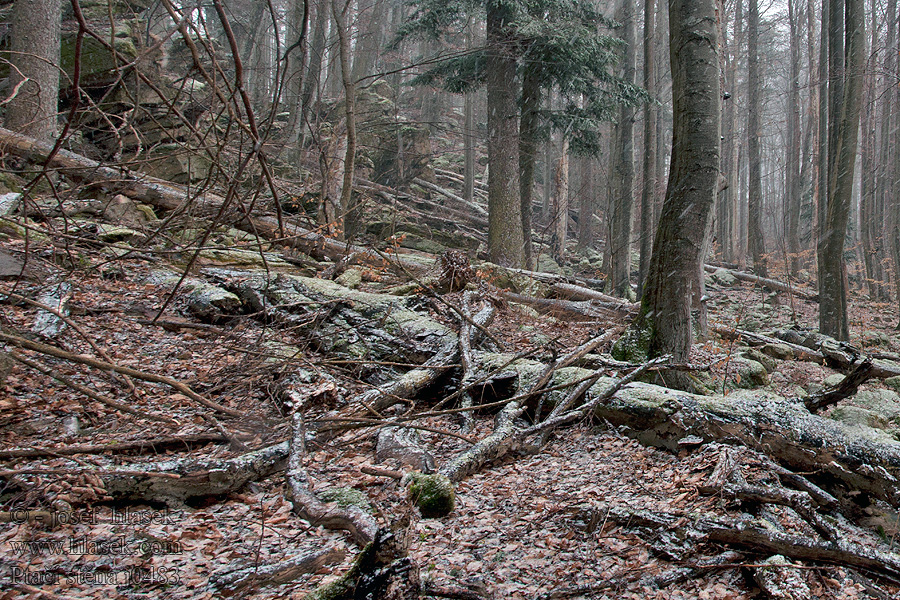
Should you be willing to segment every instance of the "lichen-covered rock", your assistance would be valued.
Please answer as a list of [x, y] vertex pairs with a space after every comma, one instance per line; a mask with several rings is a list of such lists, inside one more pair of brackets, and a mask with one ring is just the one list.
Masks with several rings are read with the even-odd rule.
[[794, 360], [794, 353], [792, 348], [785, 344], [766, 344], [759, 348], [760, 352], [766, 355], [779, 360]]
[[409, 497], [425, 518], [438, 518], [448, 515], [455, 508], [455, 493], [452, 483], [446, 476], [439, 474], [426, 474], [413, 472], [407, 475]]
[[[180, 290], [186, 295], [186, 306], [189, 312], [201, 319], [209, 321], [216, 321], [224, 315], [232, 315], [239, 312], [242, 304], [240, 298], [234, 294], [222, 288], [195, 277], [186, 277], [182, 282]], [[180, 274], [164, 269], [160, 269], [151, 272], [145, 280], [146, 283], [169, 287], [176, 285], [181, 278]]]
[[353, 268], [348, 269], [333, 281], [350, 289], [356, 289], [361, 285], [363, 278], [363, 272], [361, 269]]
[[767, 373], [775, 372], [776, 364], [775, 360], [771, 357], [754, 348], [751, 348], [741, 353], [740, 356], [749, 360], [755, 361], [763, 365]]
[[888, 335], [883, 332], [871, 330], [869, 331], [864, 331], [861, 335], [861, 342], [863, 346], [870, 347], [888, 347], [890, 344], [890, 339]]
[[832, 419], [850, 425], [863, 425], [878, 429], [887, 429], [889, 425], [887, 420], [873, 411], [856, 406], [837, 406], [831, 412], [829, 416]]
[[884, 380], [884, 384], [896, 391], [900, 392], [900, 376], [894, 376], [896, 377], [891, 377]]
[[717, 284], [724, 287], [733, 287], [739, 283], [737, 279], [727, 270], [722, 268], [719, 268], [711, 274], [711, 279]]
[[845, 377], [844, 375], [839, 373], [835, 373], [830, 375], [826, 377], [823, 383], [825, 387], [834, 387], [838, 385], [842, 382]]
[[852, 399], [852, 404], [871, 411], [880, 417], [895, 423], [900, 423], [900, 395], [896, 392], [892, 390], [878, 389], [865, 389], [858, 392]]
[[762, 387], [768, 384], [768, 373], [764, 365], [755, 360], [739, 356], [729, 361], [728, 367], [728, 371], [732, 376], [732, 385], [741, 388], [748, 389]]
[[372, 513], [372, 508], [368, 498], [363, 492], [349, 487], [335, 487], [325, 489], [316, 493], [317, 497], [324, 502], [333, 502], [340, 508], [345, 509], [354, 507], [362, 510], [368, 513]]
[[648, 356], [649, 346], [652, 335], [652, 330], [650, 326], [640, 327], [632, 326], [626, 329], [625, 333], [615, 342], [611, 350], [611, 355], [617, 360], [637, 363], [641, 363], [647, 360]]

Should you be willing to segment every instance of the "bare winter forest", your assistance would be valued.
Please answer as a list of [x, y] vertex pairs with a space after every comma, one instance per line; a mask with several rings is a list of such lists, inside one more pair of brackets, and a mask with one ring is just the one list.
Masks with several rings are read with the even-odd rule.
[[0, 599], [388, 599], [896, 599], [900, 594], [900, 12], [894, 0], [498, 0], [0, 0]]

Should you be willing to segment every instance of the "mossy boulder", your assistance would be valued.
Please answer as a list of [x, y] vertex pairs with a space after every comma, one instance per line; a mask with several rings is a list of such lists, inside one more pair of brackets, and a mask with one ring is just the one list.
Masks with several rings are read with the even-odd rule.
[[409, 498], [419, 509], [424, 518], [438, 518], [443, 517], [451, 513], [455, 506], [455, 493], [452, 483], [446, 476], [439, 474], [428, 474], [413, 472], [407, 475], [408, 490]]
[[776, 361], [771, 357], [754, 348], [751, 348], [739, 354], [739, 356], [759, 363], [763, 365], [767, 373], [773, 373], [776, 368]]
[[614, 344], [611, 350], [611, 355], [617, 360], [638, 363], [642, 363], [648, 359], [649, 346], [652, 336], [652, 328], [648, 325], [641, 327], [632, 324], [618, 340]]
[[834, 408], [829, 416], [832, 419], [850, 425], [864, 425], [868, 427], [879, 429], [884, 429], [888, 428], [889, 424], [885, 418], [873, 411], [856, 406], [839, 406]]
[[719, 268], [710, 275], [713, 282], [723, 287], [733, 287], [739, 283], [737, 279], [727, 270], [722, 268]]
[[900, 395], [896, 392], [892, 390], [880, 389], [867, 389], [859, 391], [853, 398], [851, 403], [854, 405], [869, 410], [881, 417], [895, 423], [900, 423]]
[[768, 372], [763, 364], [755, 360], [740, 356], [731, 360], [729, 364], [729, 372], [732, 373], [732, 385], [741, 388], [750, 389], [764, 386], [768, 384]]

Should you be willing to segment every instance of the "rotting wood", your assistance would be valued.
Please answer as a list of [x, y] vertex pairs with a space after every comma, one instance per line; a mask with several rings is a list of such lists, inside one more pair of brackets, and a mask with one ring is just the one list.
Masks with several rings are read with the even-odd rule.
[[230, 595], [235, 594], [243, 594], [252, 589], [263, 586], [290, 583], [303, 575], [316, 572], [324, 566], [342, 561], [346, 553], [341, 549], [334, 547], [329, 547], [322, 549], [306, 552], [298, 555], [279, 559], [278, 562], [261, 565], [254, 565], [225, 573], [212, 575], [209, 582], [221, 593], [226, 592]]
[[[817, 332], [786, 329], [773, 332], [774, 337], [781, 343], [786, 343], [795, 345], [819, 352], [823, 355], [829, 365], [846, 373], [856, 367], [860, 362], [868, 358], [862, 350], [846, 342], [841, 342]], [[872, 357], [871, 378], [883, 379], [900, 375], [900, 364], [887, 360]]]
[[798, 344], [762, 334], [747, 331], [732, 327], [715, 324], [711, 324], [709, 329], [726, 339], [735, 340], [744, 339], [749, 345], [781, 344], [790, 348], [794, 352], [796, 359], [820, 363], [821, 364], [825, 359], [825, 355], [815, 349]]
[[858, 387], [872, 377], [873, 366], [871, 358], [866, 358], [852, 369], [839, 384], [810, 395], [803, 400], [807, 408], [812, 412], [817, 412], [856, 394]]
[[488, 214], [487, 209], [473, 202], [468, 202], [463, 198], [444, 188], [418, 178], [413, 178], [413, 183], [427, 189], [438, 193], [468, 209], [472, 210], [479, 215], [486, 218]]
[[[59, 149], [46, 167], [56, 170], [76, 181], [100, 185], [111, 193], [121, 194], [167, 211], [181, 211], [190, 206], [194, 216], [210, 216], [220, 209], [226, 199], [213, 193], [195, 194], [177, 184], [125, 169], [112, 168], [70, 151]], [[384, 261], [369, 249], [339, 241], [301, 226], [295, 219], [282, 218], [281, 224], [276, 217], [241, 213], [232, 219], [237, 228], [290, 247], [296, 248], [313, 257], [334, 260], [354, 251], [360, 263], [383, 265]], [[45, 163], [54, 146], [0, 127], [0, 148], [35, 163]], [[411, 270], [422, 270], [423, 263], [399, 256], [398, 260]], [[417, 254], [400, 248], [399, 253]], [[235, 207], [239, 212], [243, 207]]]
[[153, 502], [176, 506], [191, 498], [210, 496], [220, 496], [237, 491], [250, 482], [259, 481], [284, 470], [289, 453], [288, 442], [283, 442], [229, 459], [176, 459], [152, 463], [133, 463], [121, 468], [112, 469], [98, 474], [108, 494], [118, 501]]
[[589, 288], [573, 284], [560, 282], [551, 284], [550, 288], [550, 292], [558, 297], [570, 300], [581, 301], [598, 301], [601, 306], [607, 307], [619, 306], [623, 311], [636, 314], [640, 307], [639, 303], [628, 302], [620, 298], [617, 298]]

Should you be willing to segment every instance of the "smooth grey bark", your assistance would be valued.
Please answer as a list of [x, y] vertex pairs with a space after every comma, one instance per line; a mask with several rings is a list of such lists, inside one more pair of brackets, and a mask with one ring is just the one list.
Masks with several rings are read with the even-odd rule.
[[519, 130], [519, 175], [522, 231], [525, 268], [533, 271], [534, 265], [532, 243], [532, 224], [534, 177], [538, 140], [538, 112], [542, 98], [540, 83], [537, 69], [533, 64], [525, 67], [522, 85], [521, 112]]
[[673, 135], [671, 168], [659, 225], [654, 243], [647, 284], [642, 300], [641, 312], [636, 323], [638, 327], [649, 328], [650, 336], [648, 351], [651, 356], [670, 354], [675, 362], [688, 362], [693, 335], [691, 324], [691, 297], [699, 282], [702, 243], [714, 202], [719, 178], [721, 115], [721, 95], [719, 71], [717, 16], [715, 0], [671, 0], [669, 4], [671, 63], [673, 86]]
[[800, 175], [801, 128], [800, 113], [800, 62], [799, 15], [795, 4], [797, 0], [788, 0], [788, 12], [790, 36], [790, 53], [791, 63], [789, 69], [786, 162], [785, 186], [786, 194], [785, 205], [787, 213], [787, 223], [786, 232], [790, 269], [791, 274], [795, 276], [800, 268], [800, 218], [802, 183]]
[[[819, 285], [819, 332], [843, 341], [849, 339], [849, 326], [847, 313], [846, 267], [843, 256], [844, 244], [850, 212], [858, 139], [865, 53], [865, 20], [863, 0], [846, 0], [846, 25], [842, 27], [844, 20], [836, 17], [845, 15], [842, 0], [832, 0], [830, 4], [829, 53], [829, 65], [832, 70], [829, 87], [841, 86], [840, 99], [829, 90], [829, 107], [830, 127], [834, 132], [829, 131], [829, 168], [827, 201], [825, 221], [818, 240]], [[841, 33], [846, 36], [846, 58], [832, 56], [844, 43]]]
[[[609, 211], [609, 245], [608, 249], [610, 266], [607, 284], [608, 292], [625, 298], [630, 292], [631, 250], [631, 236], [634, 202], [634, 108], [623, 104], [620, 108], [615, 130]], [[625, 46], [621, 72], [623, 80], [631, 84], [635, 83], [635, 25], [633, 0], [621, 0], [616, 18], [622, 25], [619, 35]]]
[[518, 119], [518, 88], [516, 74], [516, 57], [510, 34], [512, 14], [507, 4], [498, 0], [491, 0], [487, 6], [487, 45], [489, 49], [486, 64], [488, 147], [488, 204], [489, 210], [488, 251], [491, 262], [505, 266], [521, 267], [524, 261], [521, 208], [518, 172], [518, 148], [519, 142]]
[[[638, 295], [642, 294], [643, 287], [646, 280], [652, 247], [653, 206], [655, 199], [657, 183], [657, 171], [655, 147], [657, 143], [656, 130], [657, 109], [653, 102], [649, 102], [644, 105], [643, 138], [643, 177], [640, 207], [640, 250], [638, 284]], [[655, 0], [644, 0], [643, 63], [643, 80], [645, 89], [655, 101], [656, 68], [653, 43], [655, 32]]]
[[761, 129], [759, 120], [761, 81], [759, 70], [759, 21], [758, 0], [749, 0], [748, 5], [748, 166], [749, 170], [748, 219], [748, 249], [753, 262], [753, 270], [758, 276], [767, 277], [766, 253], [764, 236], [762, 228], [762, 186], [760, 144]]
[[551, 250], [553, 258], [557, 263], [562, 264], [565, 258], [568, 224], [569, 167], [569, 154], [568, 150], [569, 142], [567, 136], [562, 136], [560, 155], [557, 163], [555, 176], [556, 182], [553, 206], [553, 233], [551, 237]]
[[351, 72], [354, 83], [359, 84], [361, 80], [374, 73], [384, 44], [387, 31], [385, 25], [388, 8], [388, 0], [374, 0], [368, 8], [361, 5], [357, 20], [360, 24], [366, 24], [358, 39]]
[[[895, 85], [890, 80], [881, 98], [881, 146], [879, 152], [878, 179], [878, 193], [883, 195], [883, 203], [887, 212], [884, 236], [892, 258], [894, 283], [897, 302], [900, 303], [900, 199], [898, 195], [900, 191], [900, 142], [900, 96]], [[886, 49], [896, 48], [899, 19], [897, 0], [890, 0], [888, 4], [887, 18]], [[885, 62], [885, 73], [896, 73], [898, 66], [898, 57], [895, 52], [888, 50]]]
[[578, 191], [579, 200], [578, 209], [578, 225], [577, 248], [582, 249], [590, 247], [593, 243], [595, 238], [593, 224], [597, 203], [595, 181], [595, 170], [596, 160], [592, 157], [581, 157], [578, 161], [579, 180]]
[[[463, 133], [464, 141], [464, 199], [470, 203], [474, 202], [475, 176], [475, 137], [476, 133], [475, 122], [475, 103], [474, 92], [470, 92], [465, 95], [464, 102], [464, 129]], [[473, 48], [473, 26], [471, 18], [466, 26], [466, 48]]]
[[7, 128], [43, 141], [49, 141], [56, 136], [59, 88], [60, 30], [61, 7], [60, 0], [16, 0], [12, 8], [9, 54], [10, 71], [9, 82], [10, 95], [7, 99], [5, 122]]
[[358, 202], [354, 198], [352, 192], [357, 140], [355, 107], [356, 103], [355, 85], [351, 75], [350, 50], [350, 35], [347, 18], [352, 0], [343, 0], [343, 7], [340, 0], [332, 0], [332, 13], [338, 36], [339, 46], [340, 69], [345, 97], [346, 144], [340, 202], [344, 239], [351, 239], [360, 232], [361, 224]]

